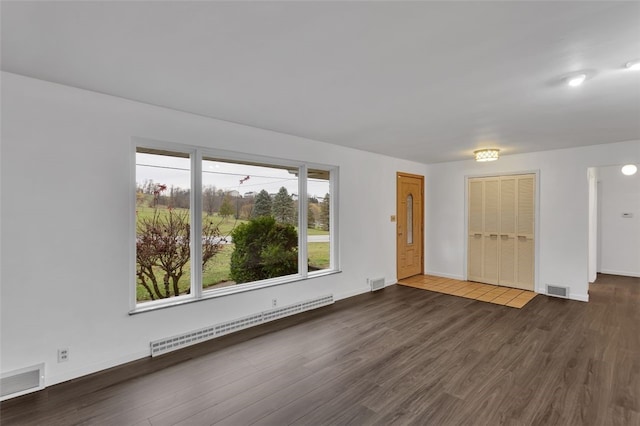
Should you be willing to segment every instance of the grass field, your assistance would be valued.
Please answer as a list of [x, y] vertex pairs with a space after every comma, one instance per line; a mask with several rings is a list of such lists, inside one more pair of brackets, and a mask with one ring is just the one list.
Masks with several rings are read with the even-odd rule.
[[[234, 248], [233, 244], [226, 244], [207, 264], [203, 273], [203, 287], [205, 290], [215, 288], [218, 286], [229, 285], [230, 261], [232, 252]], [[308, 244], [308, 254], [310, 267], [324, 269], [330, 267], [330, 250], [328, 242], [313, 242]], [[248, 221], [242, 220], [237, 220], [233, 218], [222, 218], [216, 215], [209, 216], [205, 214], [203, 217], [203, 223], [210, 221], [217, 225], [223, 237], [230, 234], [234, 227]], [[186, 293], [190, 287], [191, 266], [189, 262], [184, 269], [184, 274], [179, 283], [181, 294]], [[144, 287], [138, 284], [136, 289], [138, 303], [152, 299]], [[152, 217], [154, 212], [154, 208], [138, 206], [137, 211], [137, 218]], [[315, 229], [308, 229], [308, 235], [329, 235], [327, 231]], [[160, 214], [166, 214], [167, 210], [163, 208], [159, 208]], [[163, 275], [159, 272], [156, 276], [160, 278]]]

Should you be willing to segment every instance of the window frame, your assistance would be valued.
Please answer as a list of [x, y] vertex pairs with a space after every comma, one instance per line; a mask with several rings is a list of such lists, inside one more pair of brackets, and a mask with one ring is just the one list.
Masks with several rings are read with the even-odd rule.
[[[254, 290], [311, 279], [340, 272], [338, 235], [339, 236], [338, 212], [339, 170], [338, 166], [237, 152], [184, 144], [165, 142], [145, 138], [133, 137], [130, 150], [131, 166], [131, 180], [130, 233], [130, 301], [129, 314], [135, 314]], [[137, 303], [136, 252], [136, 154], [138, 149], [157, 150], [188, 154], [190, 159], [191, 186], [190, 197], [190, 222], [196, 226], [190, 226], [191, 240], [191, 265], [200, 264], [202, 256], [202, 244], [195, 244], [202, 241], [202, 166], [203, 158], [215, 158], [221, 161], [254, 164], [261, 164], [274, 167], [293, 168], [298, 169], [298, 272], [294, 274], [214, 289], [202, 289], [202, 268], [191, 268], [190, 294], [175, 296], [170, 298]], [[326, 170], [329, 174], [329, 219], [330, 227], [329, 234], [330, 266], [325, 269], [309, 272], [308, 267], [308, 241], [307, 221], [308, 197], [307, 186], [309, 169]]]

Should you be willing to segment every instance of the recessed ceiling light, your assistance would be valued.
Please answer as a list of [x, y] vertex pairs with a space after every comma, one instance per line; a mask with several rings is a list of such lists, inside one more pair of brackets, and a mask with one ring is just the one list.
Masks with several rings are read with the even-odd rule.
[[637, 171], [637, 166], [633, 164], [629, 164], [624, 166], [623, 166], [621, 170], [623, 174], [629, 176], [634, 175]]
[[637, 61], [631, 61], [626, 64], [626, 68], [630, 70], [640, 70], [640, 60], [635, 60]]
[[586, 74], [580, 74], [569, 77], [567, 80], [567, 84], [571, 87], [576, 87], [581, 85], [586, 79]]

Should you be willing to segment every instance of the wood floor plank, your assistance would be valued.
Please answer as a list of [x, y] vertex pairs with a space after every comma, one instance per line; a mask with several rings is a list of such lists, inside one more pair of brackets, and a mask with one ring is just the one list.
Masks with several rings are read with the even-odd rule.
[[[602, 275], [590, 287], [590, 302], [586, 303], [538, 295], [519, 310], [405, 286], [392, 286], [378, 292], [360, 295], [320, 309], [259, 326], [153, 359], [144, 359], [0, 403], [1, 425], [183, 425], [240, 424], [273, 425], [420, 424], [455, 425], [463, 424], [520, 425], [640, 425], [640, 279]], [[511, 299], [514, 303], [527, 297], [495, 287], [482, 294]], [[469, 295], [479, 291], [475, 285], [454, 290]], [[432, 286], [451, 286], [456, 281], [442, 278]], [[413, 280], [417, 286], [425, 286], [422, 278]]]

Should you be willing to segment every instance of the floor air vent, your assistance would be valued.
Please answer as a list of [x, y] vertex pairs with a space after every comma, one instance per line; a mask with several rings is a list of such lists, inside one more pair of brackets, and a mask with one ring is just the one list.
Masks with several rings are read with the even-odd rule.
[[150, 342], [151, 356], [156, 356], [208, 340], [253, 326], [306, 311], [329, 305], [334, 303], [333, 296], [329, 295], [315, 299], [286, 306], [266, 311], [242, 318], [229, 321], [201, 329], [159, 340]]
[[385, 279], [383, 278], [378, 278], [376, 279], [370, 279], [368, 280], [370, 284], [371, 288], [371, 291], [376, 291], [381, 289], [385, 287]]
[[569, 296], [569, 287], [547, 285], [547, 295], [557, 297], [564, 298], [568, 298]]
[[0, 401], [15, 397], [35, 391], [39, 390], [44, 388], [44, 364], [40, 364], [35, 366], [25, 368], [13, 371], [7, 373], [3, 373], [0, 379]]

